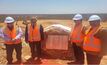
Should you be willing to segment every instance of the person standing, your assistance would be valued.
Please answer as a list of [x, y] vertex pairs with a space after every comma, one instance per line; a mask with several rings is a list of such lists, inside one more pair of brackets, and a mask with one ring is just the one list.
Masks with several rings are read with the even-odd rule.
[[95, 36], [101, 28], [100, 24], [101, 18], [97, 15], [92, 15], [91, 17], [90, 15], [88, 22], [89, 20], [90, 26], [90, 28], [86, 30], [84, 39], [83, 48], [86, 53], [87, 60], [86, 58], [88, 65], [93, 64], [99, 65], [101, 60], [102, 56], [99, 56], [99, 55], [101, 51], [101, 45], [102, 45], [100, 40], [101, 39]]
[[7, 58], [6, 56], [8, 63], [6, 64], [12, 64], [13, 59], [12, 56], [14, 50], [15, 48], [16, 54], [17, 62], [20, 62], [20, 64], [22, 60], [21, 56], [22, 54], [21, 50], [22, 52], [22, 46], [21, 42], [22, 44], [21, 37], [23, 33], [20, 27], [19, 26], [15, 26], [14, 24], [15, 20], [11, 17], [6, 17], [5, 21], [4, 22], [6, 23], [6, 27], [5, 25], [4, 27], [0, 29], [0, 37], [1, 37], [4, 39], [4, 43], [6, 47], [6, 52]]
[[[25, 28], [29, 30], [25, 30], [27, 31], [25, 33], [29, 35], [27, 36], [26, 34], [26, 37], [28, 37], [28, 41], [27, 41], [29, 44], [31, 51], [31, 58], [28, 60], [35, 60], [36, 54], [36, 50], [37, 52], [37, 60], [40, 60], [41, 56], [41, 42], [43, 41], [44, 37], [43, 26], [42, 25], [38, 25], [37, 22], [37, 17], [32, 17], [31, 19], [31, 23], [32, 24], [28, 25], [29, 26]], [[26, 40], [27, 40], [27, 39], [26, 38]]]
[[73, 19], [75, 24], [73, 31], [71, 33], [71, 40], [74, 51], [75, 58], [76, 58], [75, 62], [71, 62], [71, 64], [84, 64], [84, 54], [82, 46], [83, 44], [84, 37], [83, 30], [84, 26], [82, 24], [82, 20], [83, 18], [81, 14], [76, 14]]

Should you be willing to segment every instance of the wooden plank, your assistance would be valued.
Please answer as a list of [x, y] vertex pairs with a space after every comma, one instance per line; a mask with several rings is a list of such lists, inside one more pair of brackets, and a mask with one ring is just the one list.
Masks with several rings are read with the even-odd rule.
[[68, 50], [68, 35], [48, 35], [48, 37], [46, 41], [46, 49], [53, 49], [64, 50]]

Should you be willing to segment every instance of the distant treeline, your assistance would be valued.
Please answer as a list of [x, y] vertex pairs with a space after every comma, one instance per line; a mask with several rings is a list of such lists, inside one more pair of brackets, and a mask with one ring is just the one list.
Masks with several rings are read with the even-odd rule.
[[[33, 16], [37, 16], [39, 20], [40, 19], [64, 19], [62, 20], [68, 19], [72, 19], [75, 14], [0, 14], [0, 22], [3, 22], [5, 18], [5, 17], [10, 16], [14, 18], [16, 20], [28, 20]], [[95, 15], [99, 15], [102, 19], [103, 22], [107, 21], [107, 14], [97, 14]], [[95, 13], [91, 14], [82, 14], [84, 18], [84, 20], [87, 20], [89, 17], [90, 16], [94, 14]]]

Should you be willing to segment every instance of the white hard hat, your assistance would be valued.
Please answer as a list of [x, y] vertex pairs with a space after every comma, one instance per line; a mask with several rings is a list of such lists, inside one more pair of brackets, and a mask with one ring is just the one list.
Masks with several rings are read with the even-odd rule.
[[6, 23], [13, 23], [15, 20], [11, 17], [6, 17], [5, 22]]
[[91, 16], [90, 16], [88, 21], [92, 21], [101, 20], [101, 18], [97, 15], [93, 15]]
[[76, 14], [73, 18], [73, 20], [79, 20], [83, 19], [82, 15], [80, 14]]

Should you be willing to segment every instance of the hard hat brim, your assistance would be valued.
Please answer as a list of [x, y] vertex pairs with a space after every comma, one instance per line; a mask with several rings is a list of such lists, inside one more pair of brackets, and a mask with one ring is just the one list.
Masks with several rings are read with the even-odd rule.
[[13, 23], [15, 21], [5, 21], [5, 23]]
[[73, 18], [73, 20], [83, 20], [81, 19]]

